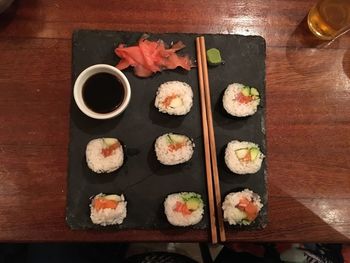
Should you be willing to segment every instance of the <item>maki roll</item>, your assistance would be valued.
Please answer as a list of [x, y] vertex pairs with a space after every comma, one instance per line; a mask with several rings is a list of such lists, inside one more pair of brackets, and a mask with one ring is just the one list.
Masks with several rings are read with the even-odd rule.
[[253, 115], [257, 110], [257, 108], [260, 102], [260, 98], [258, 90], [256, 88], [247, 86], [237, 83], [233, 83], [228, 86], [225, 91], [223, 98], [223, 107], [230, 115], [238, 117], [243, 117]]
[[200, 222], [203, 216], [204, 211], [203, 206], [203, 202], [201, 197], [199, 194], [191, 192], [180, 192], [182, 193], [177, 193], [169, 195], [165, 200], [164, 204], [165, 212], [167, 219], [169, 223], [175, 226], [188, 226], [196, 224]]
[[159, 109], [160, 112], [166, 113], [170, 115], [183, 115], [187, 114], [190, 110], [192, 106], [193, 102], [193, 94], [192, 89], [187, 83], [176, 81], [170, 81], [162, 84], [158, 89], [157, 94], [155, 100], [155, 107]]
[[168, 133], [157, 138], [155, 144], [155, 150], [157, 158], [159, 162], [165, 165], [174, 165], [186, 162], [192, 158], [193, 152], [194, 144], [191, 139], [184, 135]]
[[248, 189], [246, 189], [240, 192], [231, 193], [226, 196], [222, 206], [223, 211], [224, 221], [226, 221], [231, 225], [250, 225], [257, 217], [260, 211], [263, 206], [260, 199], [260, 196]]
[[124, 159], [123, 147], [122, 146], [118, 139], [114, 138], [99, 138], [97, 139], [91, 140], [88, 144], [86, 148], [86, 159], [88, 167], [93, 171], [97, 173], [109, 173], [114, 171], [118, 169], [122, 166]]
[[91, 220], [94, 224], [103, 225], [101, 226], [121, 224], [126, 216], [127, 212], [126, 205], [128, 204], [125, 200], [123, 195], [117, 195], [115, 194], [107, 195], [100, 193], [93, 198], [90, 207], [90, 216]]
[[261, 152], [258, 145], [254, 143], [250, 142], [233, 140], [227, 146], [225, 152], [225, 162], [227, 166], [233, 173], [240, 174], [252, 174], [257, 172], [260, 170], [264, 156]]

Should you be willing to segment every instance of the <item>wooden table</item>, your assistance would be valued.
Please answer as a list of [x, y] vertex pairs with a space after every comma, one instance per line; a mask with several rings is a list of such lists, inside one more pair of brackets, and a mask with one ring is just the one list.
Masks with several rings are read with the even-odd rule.
[[216, 0], [185, 0], [96, 1], [90, 0], [81, 1], [28, 0], [18, 1], [4, 14], [0, 16], [0, 206], [0, 241], [168, 241], [207, 241], [209, 236], [207, 231], [125, 231], [111, 233], [91, 231], [70, 231], [65, 221], [68, 138], [69, 124], [69, 106], [71, 95], [71, 41], [72, 31], [79, 28], [158, 32], [182, 32], [262, 35], [267, 41], [267, 69], [266, 84], [267, 118], [266, 122], [268, 154], [269, 222], [265, 230], [252, 232], [228, 233], [228, 240], [255, 241], [293, 241], [348, 242], [350, 238], [350, 80], [350, 40], [346, 36], [327, 47], [320, 48], [320, 43], [306, 29], [305, 16], [314, 1], [267, 0]]

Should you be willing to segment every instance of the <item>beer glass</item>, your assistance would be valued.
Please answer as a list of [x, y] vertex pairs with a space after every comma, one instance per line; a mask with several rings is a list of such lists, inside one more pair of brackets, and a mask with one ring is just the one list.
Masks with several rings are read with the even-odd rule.
[[317, 4], [310, 9], [308, 16], [308, 25], [311, 32], [319, 38], [325, 40], [331, 40], [338, 36], [350, 28], [350, 0], [320, 0]]

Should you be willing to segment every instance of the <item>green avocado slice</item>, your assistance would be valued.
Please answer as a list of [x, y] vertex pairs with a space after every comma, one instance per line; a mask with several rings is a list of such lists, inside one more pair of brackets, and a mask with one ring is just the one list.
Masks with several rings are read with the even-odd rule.
[[259, 93], [257, 89], [253, 87], [250, 89], [250, 94], [254, 96], [259, 96]]
[[254, 147], [253, 146], [250, 150], [250, 152], [251, 160], [254, 161], [258, 156], [260, 152], [258, 148]]
[[189, 210], [194, 211], [198, 209], [200, 205], [201, 201], [200, 199], [196, 198], [191, 198], [186, 201], [186, 205]]
[[241, 93], [245, 96], [248, 97], [246, 96], [250, 96], [250, 88], [247, 86], [246, 86], [242, 89]]
[[249, 150], [247, 149], [249, 148], [243, 148], [235, 150], [235, 153], [238, 159], [243, 159], [247, 154]]

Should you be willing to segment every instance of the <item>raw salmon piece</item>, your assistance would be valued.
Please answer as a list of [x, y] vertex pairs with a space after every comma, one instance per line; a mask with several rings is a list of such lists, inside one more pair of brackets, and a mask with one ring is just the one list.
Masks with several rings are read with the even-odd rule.
[[247, 215], [248, 220], [250, 221], [254, 221], [258, 214], [258, 210], [256, 206], [252, 203], [249, 203], [245, 209], [245, 211]]
[[112, 155], [113, 151], [117, 149], [117, 148], [121, 146], [120, 145], [119, 143], [115, 143], [107, 147], [102, 149], [101, 152], [102, 153], [104, 157], [108, 157], [108, 156]]
[[243, 198], [242, 198], [237, 206], [237, 208], [238, 208], [246, 213], [248, 221], [254, 221], [258, 214], [258, 209], [255, 204], [248, 200], [249, 199]]
[[191, 214], [191, 211], [188, 209], [186, 204], [178, 201], [177, 200], [176, 205], [174, 211], [179, 212], [180, 212], [184, 215], [188, 215]]
[[115, 209], [117, 207], [118, 203], [118, 202], [114, 200], [110, 200], [103, 198], [96, 198], [93, 203], [93, 207], [98, 211], [102, 209], [108, 209], [106, 208]]

